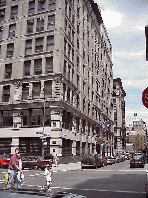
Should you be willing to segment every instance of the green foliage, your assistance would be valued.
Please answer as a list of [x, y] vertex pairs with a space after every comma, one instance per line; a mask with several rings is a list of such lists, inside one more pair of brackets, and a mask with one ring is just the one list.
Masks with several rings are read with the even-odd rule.
[[52, 159], [52, 161], [54, 156], [51, 154], [45, 154], [44, 157], [44, 159]]
[[135, 151], [138, 152], [141, 148], [142, 147], [141, 136], [137, 135], [136, 135], [133, 140], [133, 142], [135, 146]]

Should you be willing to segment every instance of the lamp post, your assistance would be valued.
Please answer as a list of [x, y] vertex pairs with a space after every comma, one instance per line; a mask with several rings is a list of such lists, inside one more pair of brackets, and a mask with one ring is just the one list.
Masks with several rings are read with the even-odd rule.
[[44, 83], [44, 89], [43, 87], [44, 95], [43, 108], [43, 134], [41, 138], [42, 138], [42, 155], [44, 158], [44, 145], [46, 137], [45, 132], [45, 90], [46, 88]]

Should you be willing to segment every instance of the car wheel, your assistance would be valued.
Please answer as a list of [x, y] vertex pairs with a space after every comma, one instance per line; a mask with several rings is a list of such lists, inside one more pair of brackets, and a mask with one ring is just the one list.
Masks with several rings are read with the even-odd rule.
[[37, 170], [38, 168], [38, 166], [36, 165], [34, 165], [34, 170]]

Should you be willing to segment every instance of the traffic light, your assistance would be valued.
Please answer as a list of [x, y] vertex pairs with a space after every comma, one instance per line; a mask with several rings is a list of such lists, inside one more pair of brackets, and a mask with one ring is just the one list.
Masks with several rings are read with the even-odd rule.
[[146, 43], [146, 61], [148, 61], [148, 24], [146, 27], [145, 25], [145, 29]]

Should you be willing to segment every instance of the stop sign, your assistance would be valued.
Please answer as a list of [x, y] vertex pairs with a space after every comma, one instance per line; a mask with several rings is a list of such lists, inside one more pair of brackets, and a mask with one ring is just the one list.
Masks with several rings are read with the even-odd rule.
[[147, 109], [148, 107], [148, 87], [143, 91], [142, 96], [142, 100], [143, 104]]

